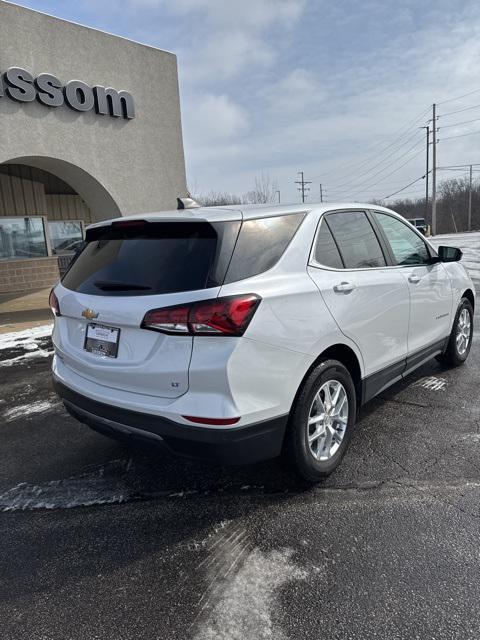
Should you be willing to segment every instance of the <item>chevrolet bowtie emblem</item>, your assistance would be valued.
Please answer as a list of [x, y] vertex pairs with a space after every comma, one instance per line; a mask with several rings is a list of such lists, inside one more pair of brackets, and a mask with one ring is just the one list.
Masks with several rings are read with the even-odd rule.
[[81, 315], [87, 319], [89, 319], [90, 320], [98, 317], [98, 313], [95, 312], [91, 309], [88, 308], [84, 310]]

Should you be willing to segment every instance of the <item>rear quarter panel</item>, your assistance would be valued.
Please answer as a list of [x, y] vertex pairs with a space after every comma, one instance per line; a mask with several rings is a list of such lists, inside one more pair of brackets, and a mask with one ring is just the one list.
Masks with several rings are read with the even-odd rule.
[[465, 291], [468, 289], [472, 290], [474, 296], [476, 295], [475, 286], [464, 265], [459, 262], [449, 262], [443, 264], [451, 280], [453, 296], [453, 305], [451, 321], [451, 325], [452, 327], [456, 310]]

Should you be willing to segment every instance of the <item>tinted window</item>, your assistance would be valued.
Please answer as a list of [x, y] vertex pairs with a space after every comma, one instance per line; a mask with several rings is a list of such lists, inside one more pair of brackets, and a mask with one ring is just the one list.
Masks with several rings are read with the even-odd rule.
[[332, 235], [326, 221], [322, 220], [316, 243], [314, 257], [319, 264], [334, 268], [342, 269], [344, 265]]
[[329, 214], [327, 218], [329, 226], [332, 232], [338, 246], [346, 268], [357, 268], [380, 267], [386, 264], [379, 242], [367, 217], [365, 212], [353, 211], [344, 212]]
[[243, 222], [238, 239], [225, 281], [227, 283], [244, 279], [261, 273], [273, 267], [281, 257], [303, 219], [304, 214], [295, 214], [250, 220]]
[[148, 295], [169, 293], [201, 289], [220, 285], [223, 281], [240, 226], [240, 222], [227, 222], [212, 224], [204, 222], [155, 223], [126, 221], [126, 222], [88, 230], [85, 247], [62, 280], [64, 286], [78, 292], [105, 296]]
[[384, 231], [391, 246], [395, 259], [399, 265], [422, 264], [429, 262], [430, 257], [425, 243], [419, 236], [400, 220], [388, 215], [379, 213], [374, 214]]

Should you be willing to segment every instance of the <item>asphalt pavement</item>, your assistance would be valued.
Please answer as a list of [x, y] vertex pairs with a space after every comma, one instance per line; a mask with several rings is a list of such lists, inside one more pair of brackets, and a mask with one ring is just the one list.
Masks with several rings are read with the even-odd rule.
[[0, 632], [2, 640], [165, 639], [288, 640], [404, 638], [477, 640], [480, 634], [480, 367], [479, 315], [468, 364], [456, 369], [446, 369], [434, 360], [363, 407], [348, 453], [338, 471], [314, 489], [301, 486], [279, 460], [242, 468], [214, 467], [171, 457], [164, 453], [128, 448], [91, 431], [67, 415], [53, 392], [49, 371], [52, 350], [47, 327], [17, 337], [0, 352], [0, 541]]

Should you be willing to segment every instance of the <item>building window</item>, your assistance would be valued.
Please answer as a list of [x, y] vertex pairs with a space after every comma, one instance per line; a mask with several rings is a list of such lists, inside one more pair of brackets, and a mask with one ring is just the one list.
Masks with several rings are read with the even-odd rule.
[[44, 224], [42, 217], [0, 217], [0, 260], [13, 259], [42, 258], [48, 256]]
[[50, 238], [51, 250], [54, 255], [59, 255], [75, 253], [82, 245], [84, 238], [83, 225], [81, 221], [49, 221], [48, 224]]

